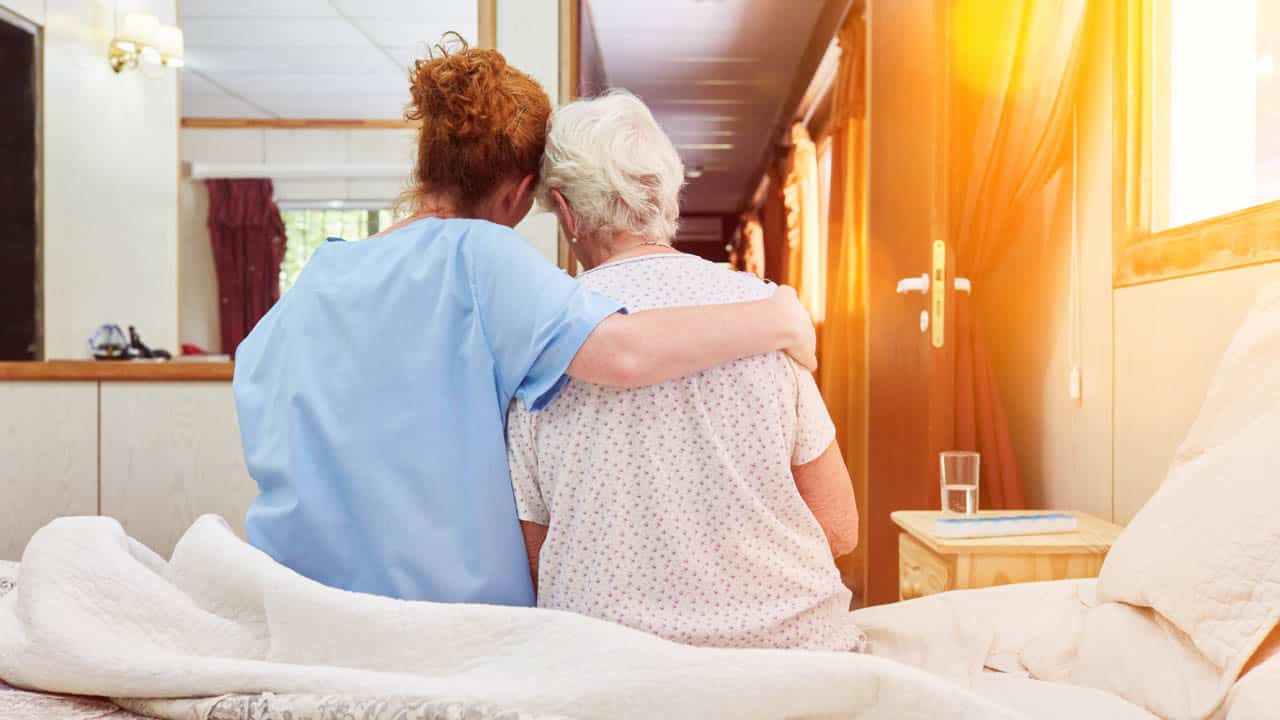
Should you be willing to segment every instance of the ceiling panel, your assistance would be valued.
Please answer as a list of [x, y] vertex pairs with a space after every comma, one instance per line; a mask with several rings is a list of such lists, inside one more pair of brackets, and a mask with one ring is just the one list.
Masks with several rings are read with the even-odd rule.
[[332, 6], [347, 17], [409, 18], [465, 26], [473, 29], [477, 23], [478, 5], [474, 0], [332, 0]]
[[393, 58], [397, 67], [407, 69], [418, 59], [422, 59], [428, 56], [430, 52], [430, 44], [426, 42], [414, 44], [415, 45], [381, 48], [385, 53]]
[[312, 93], [279, 95], [254, 99], [277, 117], [285, 118], [328, 119], [349, 119], [356, 118], [399, 119], [403, 117], [404, 107], [408, 100], [407, 95], [325, 94], [322, 89]]
[[645, 0], [585, 0], [607, 85], [628, 88], [647, 103], [673, 140], [687, 168], [700, 168], [703, 175], [690, 179], [681, 199], [684, 213], [732, 213], [743, 207], [761, 161], [775, 144], [780, 116], [803, 56], [827, 3], [822, 0]]
[[[476, 35], [477, 7], [475, 0], [182, 0], [182, 23], [186, 36], [188, 68], [204, 77], [184, 84], [184, 114], [188, 117], [255, 117], [264, 115], [292, 119], [400, 119], [408, 99], [407, 68], [448, 30], [456, 30], [473, 42]], [[221, 96], [218, 100], [192, 100], [199, 96]]]
[[272, 115], [242, 100], [223, 93], [211, 94], [188, 94], [184, 91], [182, 102], [182, 114], [187, 117], [229, 118], [243, 118], [260, 119], [273, 117]]
[[181, 73], [180, 78], [182, 94], [186, 97], [192, 95], [204, 95], [211, 94], [224, 95], [225, 91], [209, 81], [201, 73], [189, 71]]
[[335, 17], [337, 13], [327, 0], [181, 0], [180, 7], [181, 16], [184, 20], [199, 17]]
[[327, 95], [388, 95], [408, 97], [408, 81], [386, 72], [374, 74], [331, 74], [245, 73], [216, 73], [209, 76], [212, 80], [234, 94], [247, 98], [267, 98], [280, 95], [321, 93]]
[[387, 70], [388, 55], [371, 45], [344, 47], [341, 53], [335, 53], [331, 47], [319, 46], [214, 47], [188, 48], [186, 55], [188, 64], [201, 70], [213, 72], [286, 72], [301, 74], [362, 74]]
[[770, 6], [779, 6], [785, 9], [821, 4], [813, 0], [652, 0], [637, 3], [633, 0], [590, 0], [593, 24], [599, 30], [620, 29], [669, 31], [678, 27], [709, 28], [724, 25], [738, 27], [758, 20], [777, 19]]
[[445, 33], [451, 31], [459, 32], [469, 42], [474, 42], [477, 30], [473, 21], [470, 27], [445, 23], [409, 20], [397, 18], [350, 18], [351, 22], [359, 28], [379, 46], [400, 46], [418, 44], [432, 44], [438, 42]]
[[367, 46], [368, 42], [360, 32], [344, 19], [335, 18], [219, 17], [215, 18], [184, 18], [183, 27], [187, 44], [192, 48], [215, 47], [322, 46], [333, 50], [346, 46]]

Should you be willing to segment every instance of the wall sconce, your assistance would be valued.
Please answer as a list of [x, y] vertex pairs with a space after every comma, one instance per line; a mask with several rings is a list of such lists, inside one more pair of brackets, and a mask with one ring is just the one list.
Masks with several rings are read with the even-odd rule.
[[157, 17], [147, 13], [128, 13], [125, 17], [110, 45], [108, 60], [113, 70], [118, 74], [126, 69], [137, 69], [141, 64], [162, 65], [180, 69], [184, 64], [184, 42], [182, 30], [177, 27], [161, 25]]

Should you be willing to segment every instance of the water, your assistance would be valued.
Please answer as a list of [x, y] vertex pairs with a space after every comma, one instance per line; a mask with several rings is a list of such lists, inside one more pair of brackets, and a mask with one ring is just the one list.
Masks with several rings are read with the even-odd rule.
[[960, 514], [975, 514], [978, 510], [978, 484], [942, 484], [942, 509], [946, 512]]

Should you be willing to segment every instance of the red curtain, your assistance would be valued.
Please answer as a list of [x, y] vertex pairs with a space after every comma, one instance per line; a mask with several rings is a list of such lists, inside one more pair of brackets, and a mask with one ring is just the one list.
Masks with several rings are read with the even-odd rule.
[[209, 198], [208, 222], [219, 291], [222, 352], [231, 354], [261, 318], [279, 298], [279, 274], [285, 248], [285, 230], [281, 213], [273, 198], [272, 181], [265, 179], [216, 179], [206, 181]]
[[[1053, 175], [1063, 167], [1083, 50], [1086, 0], [977, 0], [956, 6], [965, 11], [953, 22], [988, 43], [980, 48], [959, 46], [953, 58], [960, 77], [952, 107], [956, 141], [952, 147], [952, 235], [956, 242], [957, 274], [972, 279], [975, 296], [980, 294], [1002, 254], [1019, 240], [1018, 232], [1029, 212], [1034, 212]], [[956, 448], [980, 451], [982, 458], [982, 506], [996, 509], [1025, 507], [1025, 496], [983, 327], [982, 313], [1004, 311], [957, 294], [956, 330], [957, 348], [955, 420]]]

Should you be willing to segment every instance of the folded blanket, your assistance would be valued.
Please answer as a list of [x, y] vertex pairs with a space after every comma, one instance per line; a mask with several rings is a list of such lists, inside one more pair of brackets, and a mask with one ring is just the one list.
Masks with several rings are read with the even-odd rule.
[[25, 689], [120, 698], [121, 704], [145, 710], [166, 705], [160, 699], [206, 703], [226, 695], [305, 695], [294, 718], [329, 717], [318, 698], [419, 698], [466, 708], [482, 705], [507, 712], [582, 718], [935, 718], [1011, 718], [1020, 716], [947, 681], [884, 659], [859, 654], [693, 648], [591, 618], [547, 610], [399, 601], [327, 588], [295, 574], [236, 538], [219, 518], [203, 517], [185, 534], [168, 563], [128, 537], [113, 519], [84, 517], [59, 519], [35, 534], [24, 555], [17, 589], [0, 598], [0, 680]]

